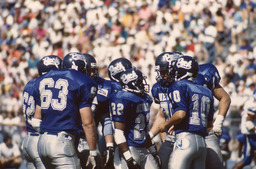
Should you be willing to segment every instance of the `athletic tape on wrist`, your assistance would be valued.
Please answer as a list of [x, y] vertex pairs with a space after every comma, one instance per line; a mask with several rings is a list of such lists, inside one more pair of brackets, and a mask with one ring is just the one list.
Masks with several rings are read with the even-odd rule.
[[151, 139], [155, 138], [154, 137], [153, 133], [150, 132], [148, 133]]
[[114, 147], [114, 144], [112, 143], [108, 143], [107, 142], [106, 147]]
[[97, 150], [90, 150], [90, 154], [89, 152], [90, 156], [97, 156]]
[[119, 129], [115, 129], [115, 133], [114, 136], [116, 144], [118, 144], [118, 145], [122, 143], [126, 142], [126, 139], [124, 135], [124, 131]]
[[132, 158], [131, 152], [128, 150], [127, 151], [123, 153], [123, 155], [126, 161], [127, 160], [129, 159]]
[[219, 126], [220, 125], [221, 127], [224, 120], [224, 116], [219, 114], [218, 114], [215, 120], [213, 125], [215, 125]]

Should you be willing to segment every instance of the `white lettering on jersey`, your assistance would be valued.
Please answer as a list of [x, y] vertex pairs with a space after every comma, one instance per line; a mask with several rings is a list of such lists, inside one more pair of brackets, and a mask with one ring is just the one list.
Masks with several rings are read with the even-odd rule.
[[99, 90], [98, 89], [98, 94], [101, 95], [105, 96], [105, 98], [108, 94], [108, 90], [107, 89], [103, 89], [103, 88]]
[[160, 101], [166, 101], [167, 99], [166, 94], [162, 93], [159, 93], [159, 97]]

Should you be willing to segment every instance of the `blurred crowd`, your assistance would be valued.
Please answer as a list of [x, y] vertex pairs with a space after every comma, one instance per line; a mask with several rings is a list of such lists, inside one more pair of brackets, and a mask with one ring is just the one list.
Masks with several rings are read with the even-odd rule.
[[[19, 137], [13, 139], [21, 145], [22, 135], [26, 132], [22, 126], [23, 122], [22, 113], [22, 92], [26, 83], [37, 75], [36, 63], [45, 55], [55, 54], [62, 58], [69, 52], [79, 51], [83, 53], [88, 53], [96, 57], [99, 68], [100, 77], [107, 77], [107, 67], [111, 60], [121, 57], [127, 58], [146, 75], [151, 86], [156, 82], [154, 68], [155, 58], [162, 52], [178, 51], [197, 58], [199, 64], [212, 63], [216, 65], [222, 78], [221, 83], [230, 95], [232, 100], [229, 116], [239, 120], [243, 104], [256, 86], [256, 0], [135, 0], [131, 1], [121, 0], [117, 1], [113, 0], [1, 0], [0, 4], [0, 115], [1, 133], [5, 131], [11, 134], [19, 133]], [[4, 137], [0, 135], [0, 143]], [[14, 129], [8, 126], [15, 125]], [[227, 126], [231, 123], [227, 120]]]

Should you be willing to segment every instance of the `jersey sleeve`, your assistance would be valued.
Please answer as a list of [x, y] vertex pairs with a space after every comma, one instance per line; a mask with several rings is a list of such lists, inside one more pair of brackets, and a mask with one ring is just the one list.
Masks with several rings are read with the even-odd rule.
[[186, 112], [188, 111], [188, 104], [187, 97], [186, 97], [188, 93], [189, 92], [185, 90], [188, 88], [184, 85], [180, 85], [176, 83], [175, 83], [171, 85], [168, 91], [168, 95], [173, 105], [173, 108], [174, 112], [179, 111], [177, 110], [182, 110]]
[[94, 99], [95, 99], [95, 97], [97, 93], [97, 84], [92, 82], [85, 84], [81, 86], [81, 100], [79, 104], [79, 107], [80, 109], [84, 107], [91, 107], [92, 104]]
[[151, 92], [153, 99], [156, 104], [160, 104], [159, 95], [158, 97], [158, 92], [156, 84], [154, 84], [151, 90]]

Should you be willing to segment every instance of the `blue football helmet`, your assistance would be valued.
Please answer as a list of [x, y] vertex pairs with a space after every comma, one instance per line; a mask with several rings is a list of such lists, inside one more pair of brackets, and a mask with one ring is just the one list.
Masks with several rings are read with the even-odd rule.
[[47, 73], [48, 72], [52, 69], [55, 68], [60, 69], [62, 65], [62, 59], [55, 55], [47, 55], [49, 56], [45, 56], [41, 59], [40, 60], [37, 64], [37, 66], [38, 72], [40, 76], [43, 74]]
[[91, 77], [95, 80], [97, 79], [98, 75], [98, 68], [97, 63], [95, 59], [92, 55], [88, 54], [83, 54], [85, 58], [86, 64], [86, 74]]
[[149, 90], [149, 86], [146, 81], [146, 76], [143, 75], [141, 71], [135, 68], [130, 68], [123, 72], [120, 77], [120, 83], [123, 89], [134, 93], [140, 94], [147, 93]]
[[156, 80], [158, 81], [163, 80], [161, 81], [163, 85], [168, 86], [174, 82], [175, 78], [175, 74], [174, 67], [173, 67], [175, 62], [179, 57], [183, 56], [182, 53], [178, 52], [163, 52], [165, 53], [161, 53], [156, 59], [155, 64], [155, 70], [157, 73]]
[[86, 74], [86, 62], [85, 58], [83, 54], [78, 52], [72, 52], [68, 53], [68, 54], [64, 56], [63, 61], [63, 69], [73, 69], [81, 72]]
[[199, 67], [198, 62], [193, 58], [189, 56], [185, 56], [185, 55], [177, 59], [174, 65], [175, 73], [175, 81], [178, 81], [184, 79], [191, 80], [191, 81], [195, 80], [196, 76], [198, 75]]
[[132, 64], [128, 59], [124, 58], [119, 58], [114, 60], [109, 64], [108, 69], [108, 74], [111, 80], [118, 82], [119, 82], [119, 80], [121, 73], [128, 69], [132, 68]]

